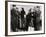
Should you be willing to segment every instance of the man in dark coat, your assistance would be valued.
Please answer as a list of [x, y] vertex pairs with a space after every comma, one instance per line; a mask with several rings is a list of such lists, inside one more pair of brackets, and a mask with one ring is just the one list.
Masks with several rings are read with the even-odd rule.
[[31, 8], [29, 11], [29, 12], [26, 17], [26, 29], [28, 32], [28, 27], [30, 26], [32, 14], [31, 12]]
[[40, 30], [40, 21], [41, 23], [40, 17], [41, 11], [39, 10], [39, 6], [35, 7], [37, 8], [34, 13], [33, 15], [34, 21], [33, 20], [34, 26], [34, 30], [36, 31]]
[[13, 7], [11, 10], [11, 27], [12, 31], [16, 32], [16, 31], [18, 24], [18, 15], [17, 11], [14, 7], [16, 7], [16, 5], [13, 5]]
[[24, 25], [24, 17], [25, 13], [24, 8], [22, 8], [21, 15], [21, 28], [23, 31], [24, 27], [23, 29]]
[[21, 15], [22, 20], [23, 19], [25, 14], [24, 8], [22, 8]]

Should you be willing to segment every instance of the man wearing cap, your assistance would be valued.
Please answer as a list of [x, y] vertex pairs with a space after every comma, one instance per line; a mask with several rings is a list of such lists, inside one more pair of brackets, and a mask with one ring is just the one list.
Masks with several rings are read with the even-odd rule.
[[11, 10], [11, 27], [12, 31], [14, 31], [15, 32], [17, 28], [18, 22], [17, 12], [15, 8], [16, 6], [17, 5], [12, 5], [13, 7]]

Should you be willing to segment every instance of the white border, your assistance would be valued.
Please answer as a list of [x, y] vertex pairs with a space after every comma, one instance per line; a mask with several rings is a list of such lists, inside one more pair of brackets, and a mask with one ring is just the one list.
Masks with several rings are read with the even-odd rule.
[[[44, 33], [44, 5], [43, 4], [39, 4], [29, 3], [22, 3], [12, 2], [8, 2], [8, 35], [13, 35], [24, 34], [29, 34], [40, 33]], [[41, 8], [42, 12], [42, 31], [37, 31], [25, 32], [10, 32], [10, 20], [11, 22], [10, 17], [10, 6], [11, 4], [20, 5], [31, 5], [38, 6], [42, 6], [42, 10]]]

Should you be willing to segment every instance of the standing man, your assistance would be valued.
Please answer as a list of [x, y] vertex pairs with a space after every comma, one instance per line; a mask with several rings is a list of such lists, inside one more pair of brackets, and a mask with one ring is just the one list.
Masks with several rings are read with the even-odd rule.
[[24, 8], [22, 8], [21, 15], [21, 25], [22, 31], [24, 28], [24, 17], [25, 13]]
[[17, 18], [17, 29], [21, 28], [20, 27], [20, 13], [18, 8], [16, 6], [16, 10]]
[[37, 5], [35, 11], [33, 15], [34, 19], [33, 24], [34, 22], [34, 30], [36, 31], [40, 30], [40, 15], [41, 13], [39, 5], [38, 7]]
[[26, 29], [28, 32], [28, 27], [31, 26], [31, 21], [32, 13], [30, 8], [28, 15], [26, 17]]
[[17, 31], [18, 21], [18, 15], [16, 7], [15, 9], [16, 5], [12, 5], [13, 8], [11, 10], [11, 27], [12, 31], [16, 32]]

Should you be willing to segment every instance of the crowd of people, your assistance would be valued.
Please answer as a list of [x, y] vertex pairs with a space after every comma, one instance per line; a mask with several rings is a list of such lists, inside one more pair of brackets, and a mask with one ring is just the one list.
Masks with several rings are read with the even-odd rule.
[[[27, 16], [26, 14], [26, 10], [25, 12], [24, 8], [20, 8], [23, 10], [19, 11], [18, 9], [16, 6], [17, 5], [11, 5], [14, 7], [11, 9], [11, 30], [15, 32], [18, 32], [19, 30], [28, 31], [28, 27], [31, 26], [29, 27], [34, 27], [34, 31], [36, 31], [40, 30], [41, 23], [40, 14], [41, 16], [40, 6], [36, 6], [37, 9], [34, 9], [32, 13], [31, 8], [29, 10]], [[17, 8], [13, 8], [15, 7], [16, 7]]]

